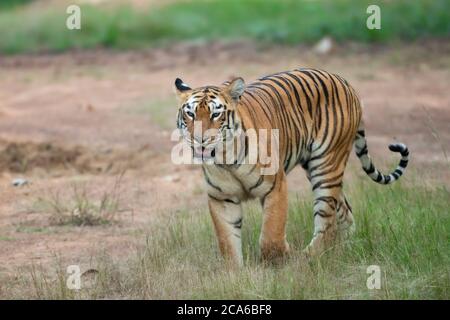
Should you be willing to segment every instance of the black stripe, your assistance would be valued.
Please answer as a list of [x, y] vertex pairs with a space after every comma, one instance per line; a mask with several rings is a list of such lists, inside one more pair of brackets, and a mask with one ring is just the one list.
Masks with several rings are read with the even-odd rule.
[[263, 182], [264, 181], [263, 176], [260, 176], [260, 177], [256, 184], [253, 186], [249, 188], [249, 192], [250, 192], [254, 189], [261, 185]]
[[357, 150], [356, 154], [358, 157], [359, 159], [362, 156], [367, 154], [368, 152], [367, 145], [363, 145], [365, 146], [358, 152]]
[[[344, 173], [343, 172], [338, 175], [337, 176], [322, 180], [314, 184], [313, 189], [312, 187], [313, 191], [318, 188], [328, 188], [328, 186], [322, 186], [323, 184], [330, 183], [338, 179], [342, 178], [342, 177]], [[343, 184], [341, 182], [337, 184], [335, 186]]]
[[399, 165], [400, 167], [405, 168], [407, 167], [408, 161], [409, 160], [400, 160]]
[[271, 187], [263, 196], [261, 199], [262, 204], [264, 207], [265, 200], [267, 196], [268, 195], [272, 192], [276, 184], [276, 182], [275, 180]]
[[325, 186], [320, 186], [321, 189], [325, 189], [338, 188], [342, 188], [342, 182], [339, 182], [339, 183], [327, 185]]
[[316, 198], [314, 201], [314, 205], [318, 204], [316, 203], [319, 202], [326, 202], [333, 210], [336, 209], [337, 200], [334, 197], [330, 196], [323, 196]]
[[363, 166], [363, 170], [369, 175], [373, 173], [374, 171], [375, 173], [375, 168], [373, 164], [374, 163], [370, 163], [370, 167], [368, 168], [364, 168]]
[[218, 186], [214, 185], [210, 180], [209, 176], [207, 175], [206, 171], [202, 165], [203, 174], [204, 172], [205, 179], [208, 184], [209, 185], [219, 191], [222, 192], [222, 189]]
[[242, 225], [242, 216], [241, 218], [237, 218], [239, 219], [233, 222], [230, 223], [236, 228], [241, 229]]
[[210, 194], [208, 194], [209, 197], [217, 201], [222, 201], [235, 204], [237, 205], [240, 204], [240, 201], [236, 202], [231, 199], [225, 198], [227, 199], [220, 199], [215, 197]]
[[333, 213], [328, 213], [323, 210], [316, 210], [318, 211], [314, 212], [314, 217], [318, 215], [323, 218], [327, 218], [333, 216]]

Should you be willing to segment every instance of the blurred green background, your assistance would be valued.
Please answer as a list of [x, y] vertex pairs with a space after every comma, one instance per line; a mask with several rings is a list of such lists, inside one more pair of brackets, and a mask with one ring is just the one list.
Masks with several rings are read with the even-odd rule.
[[[450, 0], [399, 0], [395, 1], [337, 0], [323, 1], [305, 0], [238, 0], [208, 1], [204, 0], [182, 1], [132, 1], [102, 1], [80, 1], [82, 24], [81, 31], [67, 30], [65, 22], [67, 18], [66, 6], [77, 1], [33, 0], [0, 0], [0, 52], [9, 54], [31, 52], [57, 52], [75, 48], [93, 48], [102, 47], [124, 49], [132, 49], [164, 44], [181, 40], [197, 40], [249, 38], [262, 41], [291, 44], [310, 43], [318, 40], [327, 35], [338, 41], [351, 40], [365, 42], [408, 41], [426, 37], [448, 37], [450, 33]], [[371, 4], [378, 4], [381, 9], [381, 30], [370, 30], [366, 28], [367, 8]]]

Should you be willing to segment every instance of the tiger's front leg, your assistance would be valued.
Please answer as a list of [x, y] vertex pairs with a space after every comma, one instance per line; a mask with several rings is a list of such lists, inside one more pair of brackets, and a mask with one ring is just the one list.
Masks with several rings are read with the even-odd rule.
[[286, 240], [286, 223], [288, 208], [288, 202], [287, 181], [284, 173], [280, 173], [282, 174], [275, 180], [275, 184], [270, 193], [266, 195], [264, 199], [262, 199], [264, 214], [261, 234], [260, 239], [261, 257], [266, 260], [276, 259], [285, 255], [289, 252], [289, 245]]
[[223, 201], [209, 196], [209, 207], [218, 240], [219, 247], [223, 257], [234, 266], [239, 266], [243, 265], [243, 260], [241, 238], [242, 214], [241, 203], [236, 203], [229, 199]]

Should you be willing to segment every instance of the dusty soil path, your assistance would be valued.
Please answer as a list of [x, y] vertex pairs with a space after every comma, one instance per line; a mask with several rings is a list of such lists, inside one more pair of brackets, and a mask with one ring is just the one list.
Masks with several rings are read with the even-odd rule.
[[[338, 48], [329, 56], [318, 56], [305, 47], [271, 47], [239, 42], [235, 43], [179, 44], [167, 48], [125, 53], [97, 52], [76, 52], [60, 55], [0, 57], [0, 203], [0, 298], [2, 294], [2, 277], [8, 278], [33, 263], [51, 267], [55, 255], [70, 262], [87, 266], [98, 250], [106, 250], [114, 256], [127, 255], [134, 245], [143, 241], [147, 226], [161, 215], [205, 207], [203, 185], [199, 168], [192, 166], [176, 166], [170, 162], [170, 134], [175, 122], [176, 103], [172, 93], [172, 81], [179, 76], [193, 86], [219, 83], [233, 76], [242, 76], [248, 81], [265, 74], [303, 66], [319, 67], [342, 75], [358, 90], [365, 103], [365, 118], [370, 151], [380, 166], [396, 162], [385, 148], [393, 139], [409, 144], [413, 160], [410, 168], [425, 182], [450, 184], [449, 164], [443, 151], [450, 145], [450, 43], [418, 43], [414, 45], [385, 47], [360, 47], [353, 44]], [[118, 178], [125, 171], [120, 182], [116, 223], [92, 227], [54, 226], [51, 222], [54, 214], [47, 204], [58, 197], [68, 202], [73, 201], [74, 189], [81, 188], [93, 203], [112, 190]], [[300, 170], [290, 176], [291, 192], [309, 190], [303, 175]], [[22, 187], [13, 187], [10, 182], [17, 177], [27, 178], [31, 183]], [[349, 175], [364, 176], [357, 169]], [[352, 165], [358, 166], [353, 156]]]

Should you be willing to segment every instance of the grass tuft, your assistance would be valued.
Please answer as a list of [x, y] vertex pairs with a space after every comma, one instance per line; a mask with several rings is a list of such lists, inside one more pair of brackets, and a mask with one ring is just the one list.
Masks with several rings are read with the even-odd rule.
[[71, 198], [69, 199], [62, 198], [59, 193], [52, 194], [50, 198], [44, 198], [40, 197], [33, 207], [37, 207], [38, 211], [50, 213], [50, 224], [58, 226], [94, 226], [115, 223], [118, 213], [123, 212], [120, 195], [121, 191], [120, 186], [123, 174], [118, 176], [112, 189], [104, 192], [101, 196], [99, 200], [94, 200], [88, 193], [85, 187], [81, 187], [77, 184], [73, 184]]

